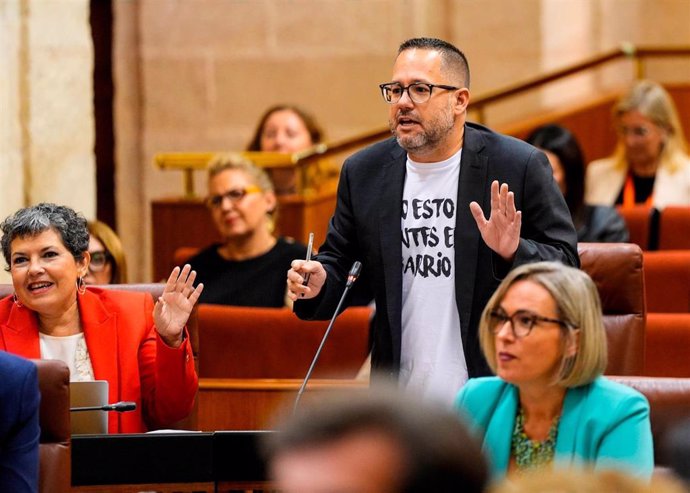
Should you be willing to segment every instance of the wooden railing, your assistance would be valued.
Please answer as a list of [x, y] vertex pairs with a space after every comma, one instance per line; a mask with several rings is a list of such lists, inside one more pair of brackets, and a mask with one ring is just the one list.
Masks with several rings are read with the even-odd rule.
[[[646, 61], [650, 58], [690, 56], [690, 46], [664, 47], [655, 46], [637, 47], [629, 43], [625, 43], [619, 47], [591, 57], [567, 67], [536, 76], [497, 90], [489, 91], [472, 99], [470, 110], [475, 114], [474, 120], [484, 123], [487, 106], [541, 87], [549, 83], [602, 66], [611, 62], [628, 59], [634, 63], [634, 77], [643, 78], [646, 74]], [[304, 178], [306, 168], [321, 159], [331, 157], [352, 149], [358, 148], [391, 136], [389, 128], [380, 128], [349, 138], [334, 142], [319, 144], [307, 150], [292, 154], [252, 152], [242, 152], [259, 166], [268, 168], [293, 167], [299, 171], [298, 192], [301, 192], [306, 182]], [[193, 171], [205, 169], [212, 153], [162, 153], [155, 156], [155, 163], [161, 169], [174, 169], [183, 171], [185, 197], [194, 197]]]

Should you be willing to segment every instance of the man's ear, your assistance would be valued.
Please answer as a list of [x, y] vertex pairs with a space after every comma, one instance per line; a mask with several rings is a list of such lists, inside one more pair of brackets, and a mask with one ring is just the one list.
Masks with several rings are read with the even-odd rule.
[[467, 107], [469, 103], [470, 97], [470, 93], [468, 88], [462, 88], [457, 90], [455, 94], [454, 106], [456, 114], [463, 114], [467, 111]]

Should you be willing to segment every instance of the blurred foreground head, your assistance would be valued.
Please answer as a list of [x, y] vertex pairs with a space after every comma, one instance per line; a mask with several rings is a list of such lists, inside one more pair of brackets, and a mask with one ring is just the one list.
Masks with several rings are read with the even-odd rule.
[[428, 406], [402, 397], [394, 391], [378, 388], [368, 392], [363, 390], [321, 398], [314, 406], [304, 408], [285, 422], [265, 443], [270, 472], [278, 489], [285, 493], [350, 493], [483, 492], [488, 478], [487, 466], [479, 445], [456, 415], [447, 410]]

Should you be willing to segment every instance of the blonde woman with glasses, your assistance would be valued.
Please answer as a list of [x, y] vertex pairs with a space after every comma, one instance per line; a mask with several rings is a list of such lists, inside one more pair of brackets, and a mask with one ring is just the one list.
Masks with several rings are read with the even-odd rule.
[[585, 202], [594, 205], [618, 205], [628, 209], [639, 203], [661, 209], [667, 206], [690, 206], [690, 158], [682, 127], [674, 103], [667, 91], [658, 83], [646, 80], [636, 83], [613, 109], [613, 117], [618, 137], [617, 148], [611, 157], [594, 161], [587, 166], [585, 193]]
[[602, 377], [607, 361], [607, 347], [598, 292], [592, 280], [583, 271], [554, 262], [539, 262], [519, 267], [509, 273], [489, 301], [481, 317], [479, 333], [481, 348], [495, 376], [469, 380], [457, 396], [456, 407], [483, 439], [483, 450], [488, 454], [494, 479], [538, 468], [585, 467], [622, 470], [645, 479], [650, 479], [654, 464], [649, 405], [645, 397], [634, 389]]
[[294, 258], [305, 258], [307, 247], [290, 239], [275, 236], [273, 232], [277, 205], [277, 200], [272, 183], [267, 174], [248, 160], [237, 154], [228, 153], [216, 156], [210, 164], [208, 174], [208, 193], [206, 204], [223, 241], [210, 245], [188, 261], [197, 272], [197, 280], [206, 286], [199, 303], [247, 306], [280, 307], [286, 305], [286, 295], [285, 274]]

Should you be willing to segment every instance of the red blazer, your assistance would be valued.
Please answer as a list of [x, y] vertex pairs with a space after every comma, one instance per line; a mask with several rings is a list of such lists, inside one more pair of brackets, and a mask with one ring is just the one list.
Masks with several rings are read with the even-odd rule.
[[[84, 295], [78, 295], [79, 311], [95, 379], [109, 381], [109, 402], [134, 401], [138, 405], [135, 411], [122, 413], [110, 412], [108, 427], [110, 433], [137, 433], [168, 426], [184, 418], [191, 412], [198, 384], [192, 351], [188, 336], [178, 349], [167, 346], [157, 334], [153, 321], [153, 301], [148, 293], [108, 291], [90, 286]], [[38, 319], [34, 312], [25, 307], [17, 307], [10, 296], [0, 301], [0, 349], [28, 358], [40, 358]]]

